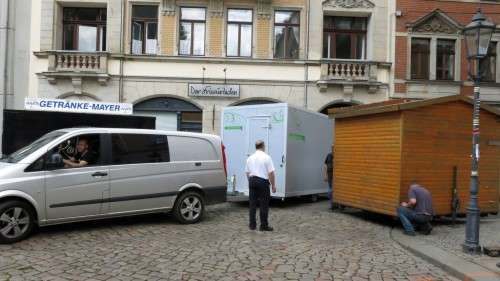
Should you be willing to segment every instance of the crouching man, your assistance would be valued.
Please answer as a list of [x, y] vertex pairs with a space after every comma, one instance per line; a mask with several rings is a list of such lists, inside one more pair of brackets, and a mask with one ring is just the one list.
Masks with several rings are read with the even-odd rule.
[[404, 233], [411, 236], [415, 236], [415, 227], [417, 227], [422, 233], [426, 235], [430, 234], [432, 227], [430, 223], [434, 214], [432, 203], [432, 198], [430, 192], [425, 188], [415, 183], [412, 183], [409, 188], [408, 193], [408, 202], [402, 202], [400, 207], [398, 207], [397, 212], [399, 218], [404, 228]]

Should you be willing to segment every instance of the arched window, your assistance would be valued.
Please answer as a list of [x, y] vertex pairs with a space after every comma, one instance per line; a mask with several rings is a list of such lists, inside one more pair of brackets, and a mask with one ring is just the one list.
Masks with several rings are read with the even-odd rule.
[[253, 105], [268, 104], [277, 103], [277, 101], [269, 100], [259, 99], [256, 99], [252, 100], [248, 100], [238, 103], [234, 104], [234, 106], [238, 106]]
[[195, 105], [187, 101], [180, 99], [168, 97], [159, 97], [146, 100], [134, 105], [134, 114], [138, 115], [151, 116], [156, 117], [156, 129], [165, 130], [181, 131], [200, 132], [202, 131], [202, 109]]
[[356, 105], [355, 103], [347, 102], [335, 102], [337, 103], [333, 103], [326, 106], [321, 110], [320, 109], [320, 113], [327, 115], [328, 115], [328, 110], [333, 108], [337, 108], [348, 107]]

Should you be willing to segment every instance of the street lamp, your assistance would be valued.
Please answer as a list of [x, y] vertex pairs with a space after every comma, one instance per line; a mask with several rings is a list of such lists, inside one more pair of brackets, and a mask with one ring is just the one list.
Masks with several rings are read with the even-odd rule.
[[466, 232], [465, 242], [463, 248], [466, 253], [477, 254], [481, 252], [481, 248], [479, 244], [479, 224], [480, 212], [478, 204], [478, 171], [479, 149], [479, 138], [480, 100], [480, 82], [482, 73], [480, 68], [481, 60], [485, 58], [488, 54], [488, 49], [491, 38], [496, 26], [494, 23], [488, 21], [482, 13], [479, 8], [477, 12], [472, 18], [472, 22], [465, 27], [464, 34], [467, 52], [467, 58], [469, 61], [469, 74], [474, 81], [473, 129], [472, 162], [470, 188], [470, 200], [467, 209]]

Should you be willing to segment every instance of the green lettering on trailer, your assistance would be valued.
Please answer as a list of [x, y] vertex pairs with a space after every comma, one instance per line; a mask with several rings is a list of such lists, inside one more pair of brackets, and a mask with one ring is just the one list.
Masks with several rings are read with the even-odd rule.
[[305, 137], [306, 138], [304, 135], [296, 133], [289, 133], [288, 136], [290, 139], [300, 141], [305, 141]]
[[226, 126], [225, 125], [224, 130], [241, 130], [244, 128], [241, 126]]

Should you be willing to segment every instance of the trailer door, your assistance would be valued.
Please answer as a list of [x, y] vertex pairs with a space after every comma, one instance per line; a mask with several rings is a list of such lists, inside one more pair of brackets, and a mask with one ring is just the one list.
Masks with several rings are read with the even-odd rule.
[[270, 118], [271, 117], [264, 116], [266, 117], [253, 117], [247, 120], [249, 123], [247, 127], [248, 129], [247, 137], [248, 135], [247, 144], [247, 157], [255, 152], [255, 144], [257, 140], [263, 140], [267, 146], [269, 143]]
[[[276, 184], [278, 189], [276, 193], [272, 194], [272, 196], [279, 197], [285, 197], [285, 183], [284, 179], [285, 173], [285, 167], [284, 158], [285, 156], [283, 138], [283, 126], [282, 122], [277, 122], [275, 117], [267, 116], [248, 118], [248, 132], [247, 134], [248, 138], [247, 143], [247, 157], [255, 152], [255, 142], [258, 140], [264, 140], [266, 147], [266, 152], [272, 157], [275, 168]], [[248, 182], [245, 187], [248, 191]]]
[[[261, 117], [250, 117], [247, 122], [248, 122], [247, 131], [248, 129], [247, 135], [246, 133], [247, 138], [246, 143], [247, 148], [246, 153], [246, 159], [255, 152], [255, 144], [257, 140], [261, 140], [265, 142], [267, 148], [269, 141], [270, 117], [266, 116]], [[249, 189], [248, 182], [246, 179], [246, 174], [244, 174], [245, 179], [244, 180], [244, 192], [248, 195]]]

